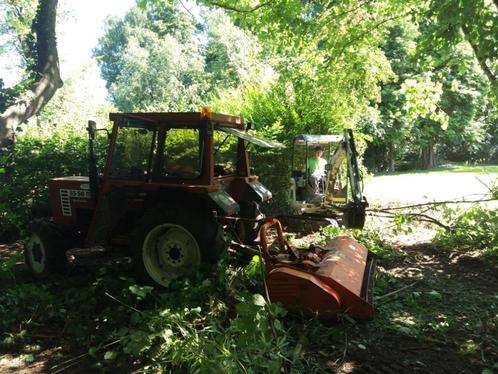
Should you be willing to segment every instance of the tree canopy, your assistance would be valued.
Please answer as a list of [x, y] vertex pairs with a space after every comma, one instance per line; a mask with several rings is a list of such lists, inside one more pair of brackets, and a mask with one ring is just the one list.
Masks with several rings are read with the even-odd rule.
[[[141, 0], [121, 19], [108, 19], [104, 33], [94, 51], [113, 104], [120, 110], [196, 110], [202, 105], [208, 104], [219, 110], [243, 115], [254, 122], [257, 130], [285, 141], [298, 132], [333, 132], [345, 127], [354, 127], [364, 133], [369, 143], [366, 162], [376, 168], [393, 170], [400, 163], [422, 160], [419, 166], [435, 166], [436, 157], [480, 160], [496, 158], [496, 98], [497, 45], [496, 19], [498, 14], [496, 1], [446, 0], [442, 1], [354, 0], [340, 3], [293, 0], [260, 1], [198, 0], [194, 7], [179, 0]], [[54, 31], [57, 0], [5, 0], [1, 3], [6, 15], [0, 23], [2, 33], [10, 36], [2, 50], [13, 49], [20, 54], [25, 72], [23, 79], [16, 86], [1, 89], [0, 95], [2, 139], [12, 139], [15, 127], [40, 110], [61, 84]]]

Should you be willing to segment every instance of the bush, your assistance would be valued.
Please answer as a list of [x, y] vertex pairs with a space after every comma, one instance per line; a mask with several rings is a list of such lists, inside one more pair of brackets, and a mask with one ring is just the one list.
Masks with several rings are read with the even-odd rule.
[[[57, 129], [49, 136], [40, 136], [31, 132], [19, 137], [10, 154], [4, 156], [2, 164], [6, 165], [0, 176], [0, 242], [3, 236], [11, 236], [12, 227], [16, 227], [22, 231], [31, 218], [50, 215], [50, 208], [48, 198], [48, 180], [54, 177], [76, 175], [87, 175], [88, 166], [87, 157], [87, 139], [86, 134], [79, 133], [72, 129]], [[105, 142], [99, 142], [97, 149], [97, 160], [104, 160], [105, 148]]]
[[460, 208], [453, 209], [447, 208], [445, 213], [452, 222], [453, 231], [440, 231], [435, 239], [446, 246], [450, 246], [456, 249], [478, 249], [483, 250], [487, 254], [498, 255], [498, 213], [496, 209], [491, 209], [475, 204], [471, 208], [464, 211]]

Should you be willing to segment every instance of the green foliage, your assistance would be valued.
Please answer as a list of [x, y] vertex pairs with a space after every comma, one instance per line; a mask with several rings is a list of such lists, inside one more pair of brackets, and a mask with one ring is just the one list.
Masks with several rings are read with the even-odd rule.
[[36, 18], [39, 0], [4, 0], [0, 2], [0, 11], [2, 14], [0, 21], [0, 54], [5, 54], [12, 61], [18, 64], [17, 68], [21, 69], [21, 80], [11, 87], [4, 88], [3, 80], [0, 76], [0, 113], [2, 112], [18, 98], [20, 94], [24, 92], [31, 86], [39, 72], [39, 68], [37, 62], [36, 36], [33, 27]]
[[17, 260], [16, 256], [13, 256], [4, 261], [0, 262], [0, 280], [6, 280], [13, 279], [15, 278], [13, 268], [14, 270], [14, 266], [18, 259]]
[[105, 35], [100, 41], [100, 45], [94, 52], [101, 66], [102, 75], [115, 104], [121, 111], [148, 110], [177, 111], [181, 109], [197, 109], [200, 105], [199, 96], [203, 89], [199, 82], [202, 75], [202, 62], [199, 51], [200, 43], [194, 38], [195, 24], [189, 15], [179, 11], [174, 4], [163, 2], [156, 4], [150, 4], [144, 9], [134, 7], [123, 20], [112, 18], [107, 21]]
[[[4, 226], [9, 223], [23, 229], [28, 221], [35, 216], [51, 216], [48, 198], [48, 179], [66, 175], [86, 175], [88, 171], [87, 152], [88, 141], [87, 137], [73, 129], [55, 126], [50, 137], [42, 137], [35, 132], [31, 131], [19, 138], [10, 157], [9, 172], [0, 176], [0, 220]], [[97, 159], [102, 167], [107, 143], [106, 139], [99, 139], [97, 146]], [[44, 133], [49, 129], [45, 128]]]
[[[278, 318], [284, 314], [282, 309], [276, 305], [266, 306], [265, 300], [259, 295], [255, 294], [247, 299], [242, 297], [235, 307], [236, 316], [227, 320], [223, 312], [226, 308], [223, 302], [218, 301], [217, 310], [210, 310], [199, 306], [180, 309], [162, 306], [156, 309], [132, 315], [131, 324], [118, 330], [117, 335], [123, 343], [122, 353], [140, 358], [145, 355], [153, 362], [147, 369], [158, 368], [201, 372], [224, 371], [239, 371], [242, 366], [253, 372], [264, 371], [278, 371], [282, 364], [282, 353], [286, 352], [288, 343], [285, 330]], [[170, 362], [162, 366], [160, 362]]]
[[498, 97], [498, 87], [496, 83], [496, 57], [498, 53], [498, 37], [495, 26], [498, 20], [498, 13], [494, 2], [483, 0], [447, 0], [441, 1], [433, 0], [428, 3], [429, 7], [426, 14], [431, 17], [431, 21], [428, 25], [429, 31], [426, 35], [423, 47], [429, 49], [431, 54], [439, 50], [447, 51], [462, 41], [468, 42], [472, 49], [475, 57], [491, 83], [495, 102]]
[[[37, 284], [24, 284], [8, 287], [4, 282], [1, 287], [0, 312], [7, 317], [0, 322], [0, 331], [4, 346], [30, 342], [30, 334], [37, 326], [62, 323], [66, 326], [65, 331], [78, 346], [90, 347], [88, 353], [105, 366], [126, 367], [131, 359], [140, 364], [141, 370], [148, 372], [162, 370], [197, 372], [230, 371], [275, 372], [292, 360], [293, 347], [296, 337], [282, 319], [286, 313], [279, 305], [267, 304], [263, 297], [246, 285], [253, 284], [242, 269], [220, 264], [217, 274], [201, 274], [190, 279], [176, 282], [168, 290], [136, 285], [132, 280], [104, 270], [75, 282], [86, 282], [84, 287], [72, 281], [64, 282], [64, 286], [56, 280], [49, 286]], [[10, 334], [13, 322], [25, 332], [22, 336]], [[113, 342], [112, 348], [107, 348], [109, 340]], [[296, 363], [296, 368], [301, 367], [301, 363]]]
[[[3, 37], [0, 46], [0, 53], [16, 51], [22, 55], [21, 65], [29, 70], [35, 70], [36, 49], [34, 44], [35, 36], [32, 29], [33, 22], [34, 22], [38, 6], [38, 0], [4, 0], [0, 2], [0, 9], [3, 15], [0, 21], [0, 33]], [[28, 70], [26, 78], [31, 75]]]
[[5, 334], [10, 331], [13, 324], [17, 322], [21, 332], [17, 339], [22, 338], [26, 335], [26, 326], [33, 322], [32, 319], [35, 313], [39, 312], [39, 306], [42, 305], [45, 307], [43, 319], [48, 320], [58, 314], [60, 315], [59, 311], [54, 309], [53, 306], [56, 299], [46, 286], [26, 283], [7, 288], [4, 285], [0, 294], [0, 312], [5, 317], [0, 320], [0, 345], [7, 345], [11, 344], [16, 340], [15, 336]]
[[463, 43], [457, 44], [449, 51], [426, 55], [414, 46], [427, 38], [430, 28], [425, 20], [419, 25], [400, 20], [389, 31], [388, 37], [383, 45], [383, 49], [399, 79], [382, 87], [381, 116], [377, 122], [367, 121], [362, 124], [363, 131], [372, 137], [372, 142], [367, 150], [366, 161], [371, 168], [393, 170], [397, 168], [406, 168], [435, 166], [429, 164], [427, 159], [420, 161], [425, 152], [434, 151], [440, 159], [458, 161], [466, 160], [491, 161], [496, 145], [494, 134], [492, 102], [489, 95], [489, 85], [474, 58], [470, 47]]
[[[183, 8], [179, 2], [167, 2], [159, 1], [149, 3], [142, 7], [134, 7], [123, 20], [115, 19], [108, 20], [106, 31], [94, 53], [99, 62], [102, 74], [114, 102], [121, 111], [143, 110], [178, 111], [198, 110], [203, 103], [207, 102], [210, 96], [224, 89], [236, 86], [243, 80], [253, 79], [260, 69], [261, 63], [255, 57], [258, 48], [254, 38], [233, 25], [229, 18], [222, 11], [207, 11], [202, 24], [198, 24]], [[200, 43], [201, 37], [207, 43]]]
[[[95, 120], [101, 128], [108, 125], [108, 113], [111, 108], [107, 105], [97, 102], [90, 87], [84, 81], [84, 76], [93, 68], [89, 66], [76, 75], [68, 78], [63, 86], [37, 116], [35, 123], [21, 125], [17, 133], [17, 142], [11, 150], [0, 153], [0, 237], [4, 236], [9, 228], [16, 227], [22, 230], [33, 216], [50, 216], [47, 188], [49, 178], [73, 175], [88, 175], [88, 136], [85, 130], [89, 119]], [[96, 144], [96, 159], [102, 172], [107, 142], [105, 137], [100, 132]]]
[[437, 240], [446, 246], [464, 250], [483, 250], [486, 254], [493, 255], [498, 255], [498, 213], [496, 209], [484, 207], [478, 204], [476, 204], [469, 208], [451, 208], [447, 207], [444, 212], [447, 219], [451, 222], [453, 230], [451, 232], [443, 231], [438, 232]]
[[82, 136], [86, 136], [86, 128], [88, 125], [88, 120], [94, 120], [100, 128], [105, 127], [109, 124], [108, 116], [110, 111], [114, 111], [113, 107], [95, 95], [95, 88], [87, 78], [89, 76], [96, 76], [98, 73], [97, 63], [93, 62], [84, 66], [78, 71], [65, 79], [63, 87], [58, 90], [50, 101], [36, 117], [36, 126], [22, 126], [23, 129], [29, 129], [35, 136], [46, 137], [50, 137], [53, 132], [68, 131], [72, 131]]

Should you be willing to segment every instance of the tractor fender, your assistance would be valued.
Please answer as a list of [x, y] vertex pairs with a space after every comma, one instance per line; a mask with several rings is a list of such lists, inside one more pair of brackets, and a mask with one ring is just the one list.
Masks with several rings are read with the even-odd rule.
[[273, 196], [270, 190], [265, 187], [261, 182], [257, 181], [250, 181], [246, 183], [246, 187], [241, 196], [240, 201], [252, 201], [260, 203], [270, 200]]

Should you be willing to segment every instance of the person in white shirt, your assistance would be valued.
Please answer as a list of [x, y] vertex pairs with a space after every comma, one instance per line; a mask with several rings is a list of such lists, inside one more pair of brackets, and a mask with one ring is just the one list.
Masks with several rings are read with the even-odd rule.
[[320, 182], [326, 174], [325, 165], [326, 167], [327, 162], [322, 156], [324, 152], [322, 146], [316, 146], [314, 150], [314, 155], [307, 160], [308, 176], [309, 192], [309, 196], [307, 200], [311, 201], [321, 197], [319, 189]]

